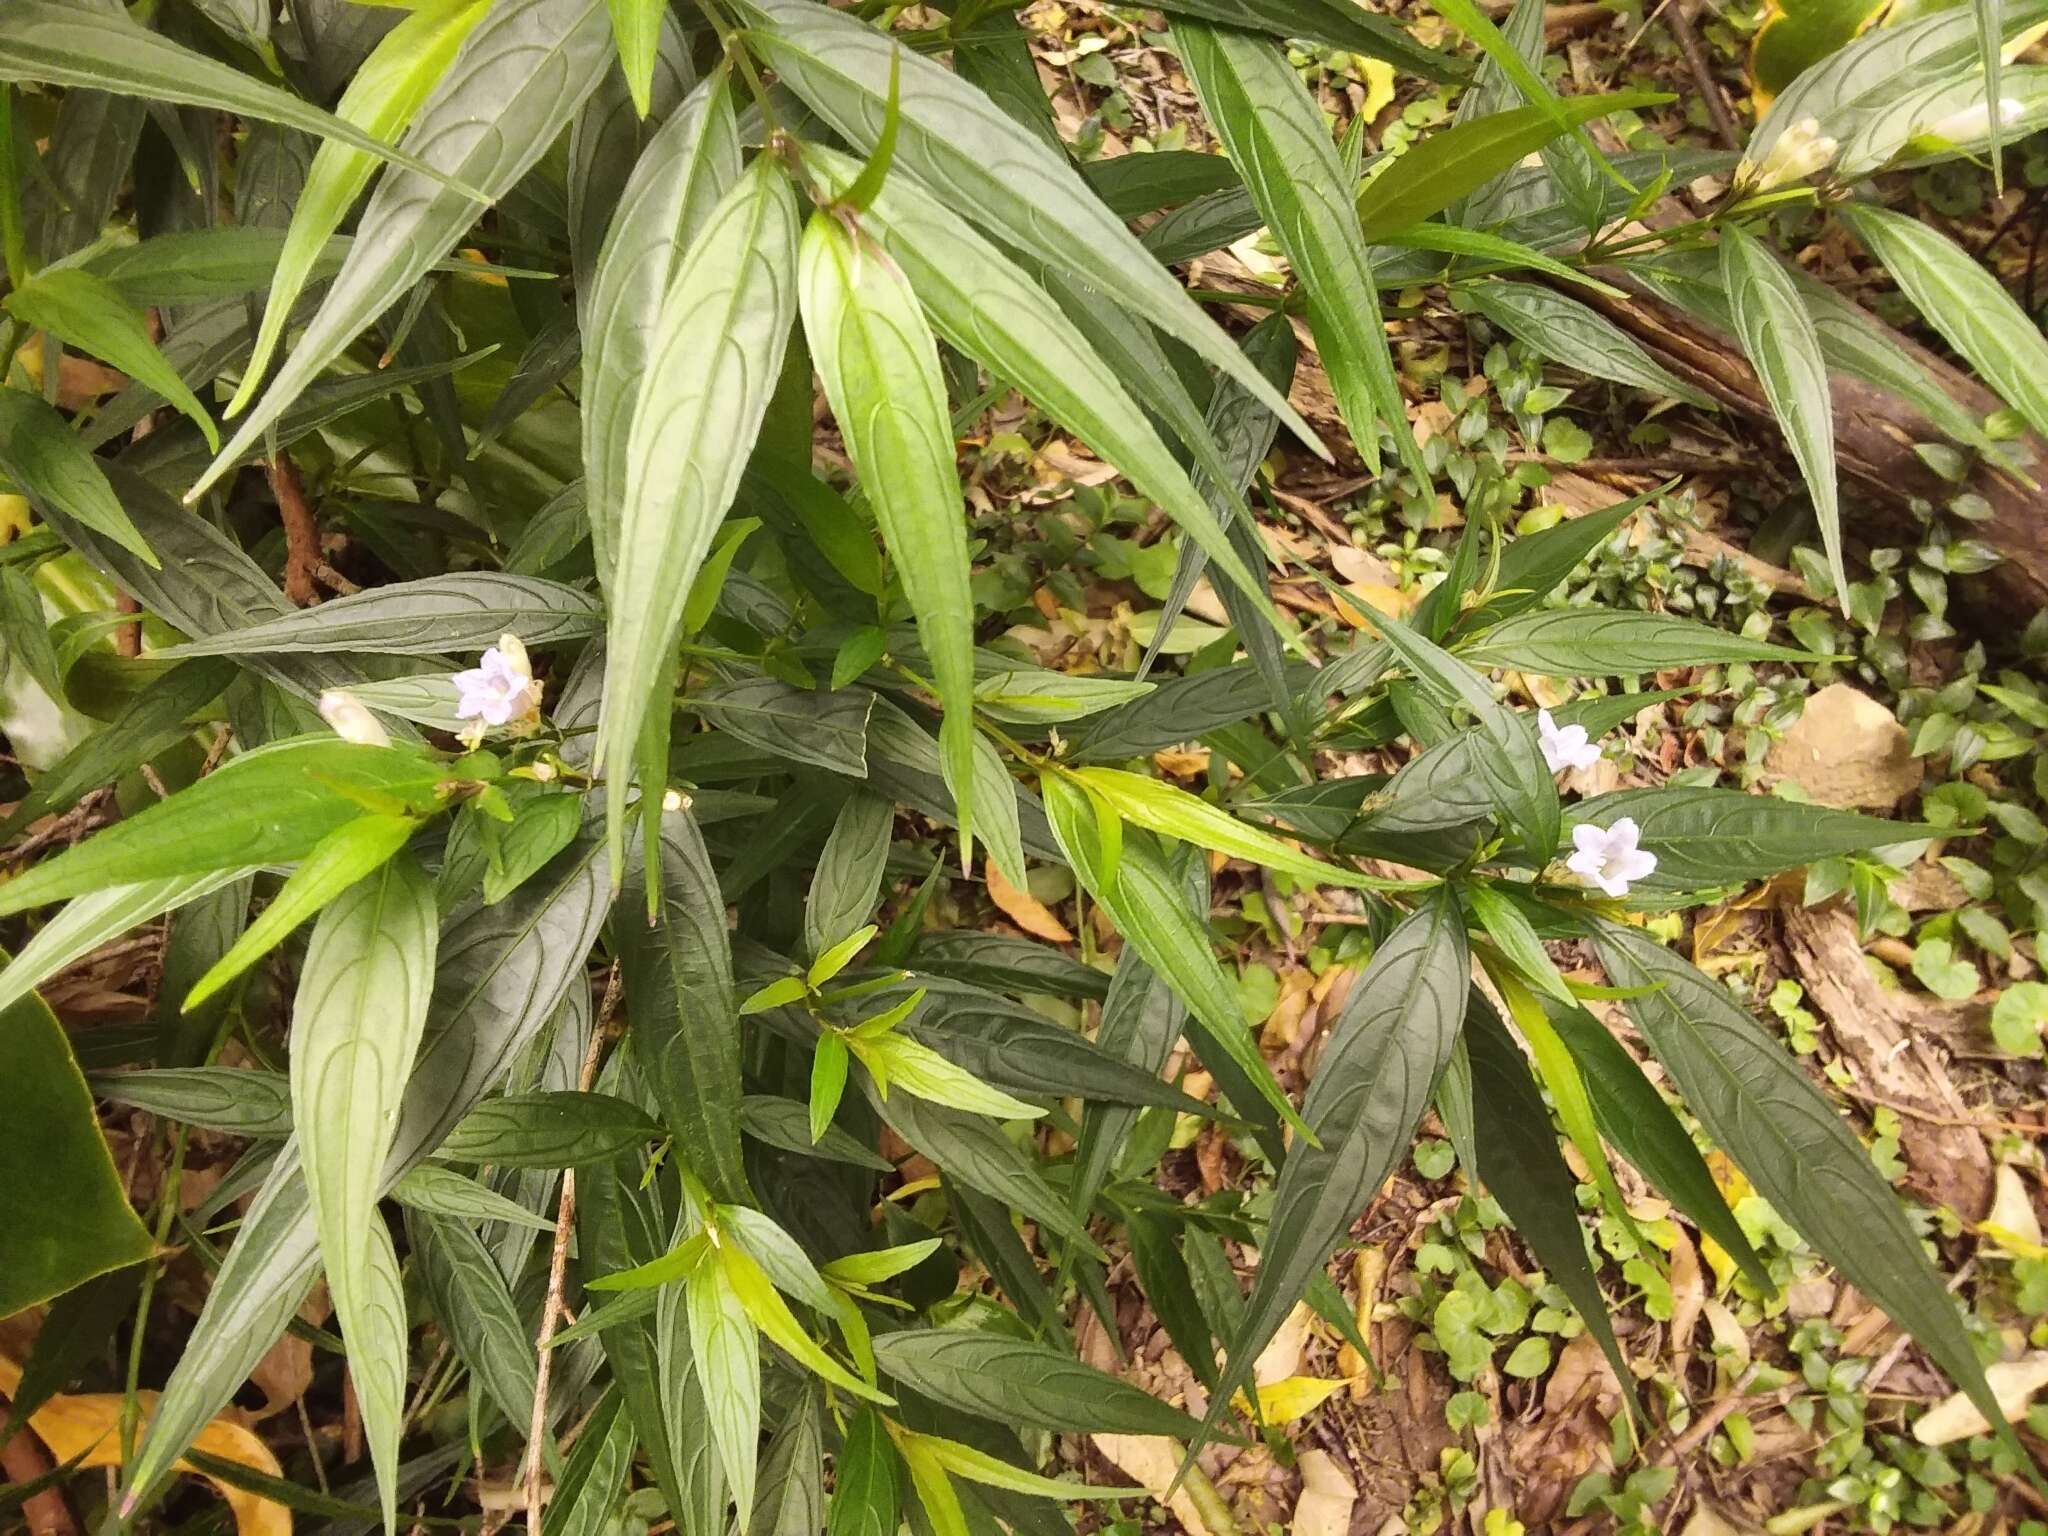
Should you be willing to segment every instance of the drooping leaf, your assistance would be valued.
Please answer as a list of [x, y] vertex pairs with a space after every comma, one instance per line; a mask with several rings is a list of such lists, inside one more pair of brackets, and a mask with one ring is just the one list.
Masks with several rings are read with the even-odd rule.
[[[992, 242], [965, 226], [942, 201], [910, 180], [887, 182], [862, 217], [862, 227], [899, 265], [938, 334], [1011, 384], [1129, 476], [1140, 491], [1154, 498], [1204, 548], [1241, 587], [1254, 580], [1225, 540], [1221, 524], [1081, 327], [1067, 317], [1051, 297]], [[848, 158], [812, 148], [806, 156], [838, 189], [850, 185], [858, 166]]]
[[1355, 984], [1330, 1036], [1302, 1108], [1320, 1146], [1298, 1141], [1290, 1150], [1276, 1190], [1258, 1277], [1241, 1322], [1231, 1330], [1226, 1361], [1207, 1421], [1212, 1427], [1253, 1363], [1364, 1206], [1403, 1156], [1458, 1037], [1469, 982], [1463, 920], [1447, 887], [1432, 896], [1384, 942]]
[[1208, 117], [1306, 292], [1310, 324], [1346, 426], [1370, 474], [1379, 472], [1381, 430], [1391, 434], [1404, 467], [1424, 486], [1431, 480], [1407, 420], [1353, 196], [1354, 179], [1340, 161], [1322, 112], [1278, 46], [1265, 40], [1199, 22], [1175, 21], [1172, 34]]
[[1189, 910], [1184, 893], [1164, 861], [1142, 835], [1125, 835], [1119, 857], [1111, 864], [1101, 847], [1095, 810], [1084, 790], [1065, 778], [1047, 774], [1040, 787], [1053, 831], [1084, 889], [1107, 911], [1117, 928], [1182, 999], [1271, 1107], [1299, 1129], [1305, 1129], [1246, 1028], [1234, 988], [1214, 956], [1205, 914]]
[[[385, 36], [357, 70], [336, 107], [336, 115], [380, 141], [398, 136], [448, 69], [459, 47], [487, 10], [486, 0], [425, 0]], [[329, 241], [380, 164], [378, 156], [338, 141], [322, 143], [295, 198], [291, 221], [269, 284], [262, 323], [240, 385], [226, 412], [237, 416], [254, 397], [298, 299]]]
[[[107, 282], [78, 267], [46, 269], [0, 300], [10, 315], [32, 328], [49, 332], [70, 348], [101, 359], [163, 397], [197, 425], [211, 447], [219, 448], [218, 433], [211, 415], [158, 350], [141, 318]], [[117, 539], [134, 549], [127, 532], [110, 530]], [[156, 559], [145, 544], [139, 552], [154, 566]]]
[[[427, 1156], [492, 1085], [502, 1080], [515, 1054], [554, 1016], [570, 986], [584, 984], [583, 965], [607, 910], [610, 886], [600, 839], [589, 833], [550, 867], [547, 880], [531, 882], [498, 907], [468, 909], [443, 929], [427, 1033], [408, 1083], [394, 1150], [383, 1171], [385, 1189]], [[297, 1311], [317, 1273], [317, 1239], [295, 1145], [287, 1143], [254, 1199], [207, 1296], [206, 1304], [127, 1474], [126, 1493], [139, 1504], [154, 1495], [185, 1448], [230, 1398]]]
[[194, 499], [220, 478], [372, 321], [408, 293], [474, 222], [481, 208], [515, 184], [544, 152], [597, 82], [609, 61], [608, 28], [601, 0], [497, 0], [470, 32], [451, 66], [414, 118], [405, 140], [425, 163], [477, 191], [469, 196], [424, 173], [401, 168], [381, 178], [358, 222], [359, 235], [310, 323], [255, 407], [244, 413], [238, 431], [187, 495]]
[[662, 20], [669, 8], [660, 0], [607, 0], [619, 59], [635, 109], [643, 119], [651, 110], [653, 80]]
[[1599, 954], [1611, 980], [1621, 987], [1654, 989], [1623, 1004], [1711, 1137], [1731, 1157], [1767, 1201], [1855, 1285], [1909, 1331], [1979, 1407], [2024, 1466], [2024, 1455], [1996, 1403], [1959, 1313], [1900, 1205], [1863, 1146], [1782, 1047], [1722, 987], [1648, 936], [1617, 924], [1601, 923], [1595, 933]]
[[723, 897], [695, 822], [686, 810], [661, 817], [659, 903], [656, 921], [649, 925], [637, 911], [622, 914], [615, 931], [635, 1060], [684, 1161], [719, 1200], [741, 1200], [748, 1195], [735, 1107], [741, 1097], [740, 1038]]
[[180, 1005], [181, 1012], [196, 1008], [284, 940], [295, 928], [382, 867], [403, 848], [419, 824], [410, 816], [372, 814], [343, 823], [315, 846], [259, 916], [193, 986]]
[[1689, 1134], [1624, 1047], [1583, 1008], [1547, 1008], [1552, 1024], [1579, 1064], [1603, 1135], [1663, 1194], [1739, 1264], [1761, 1294], [1770, 1295], [1773, 1284]]
[[716, 73], [691, 93], [648, 144], [627, 181], [597, 257], [583, 310], [583, 387], [581, 421], [586, 501], [600, 583], [610, 590], [626, 491], [628, 452], [634, 410], [671, 279], [716, 204], [740, 176], [740, 153], [726, 76]]
[[41, 508], [51, 507], [112, 539], [154, 567], [159, 562], [125, 511], [100, 466], [56, 410], [36, 396], [19, 389], [0, 389], [0, 470], [15, 489]]
[[2048, 432], [2048, 341], [1999, 280], [1983, 264], [1944, 235], [1919, 220], [1872, 204], [1853, 203], [1842, 206], [1839, 216], [1905, 292], [1926, 320], [2012, 405], [2036, 432]]
[[401, 856], [347, 889], [321, 915], [309, 944], [293, 1015], [290, 1059], [292, 1098], [307, 1189], [337, 1320], [349, 1347], [350, 1372], [375, 1470], [387, 1529], [395, 1529], [398, 1457], [408, 1380], [409, 1331], [395, 1253], [377, 1203], [382, 1170], [390, 1150], [404, 1086], [425, 1027], [438, 934], [431, 883], [414, 859]]
[[[610, 597], [607, 672], [596, 760], [622, 776], [631, 762], [650, 707], [667, 708], [669, 672], [688, 590], [736, 493], [748, 450], [760, 427], [795, 312], [797, 211], [787, 179], [772, 157], [763, 156], [718, 204], [675, 271], [647, 345], [647, 369], [633, 417], [626, 458], [619, 540], [636, 558], [618, 565]], [[626, 797], [621, 793], [608, 801], [608, 833], [616, 857], [624, 836]]]
[[863, 153], [871, 152], [881, 133], [892, 70], [898, 72], [900, 123], [897, 166], [931, 188], [953, 188], [985, 229], [1030, 255], [1095, 286], [1176, 337], [1254, 392], [1311, 447], [1321, 446], [1299, 415], [1242, 359], [1242, 354], [1088, 189], [1073, 167], [1040, 139], [1013, 123], [996, 104], [941, 66], [898, 47], [875, 28], [807, 0], [741, 0], [739, 9], [758, 24], [751, 37], [785, 84]]
[[1591, 376], [1636, 387], [1712, 410], [1711, 398], [1669, 373], [1620, 328], [1579, 301], [1555, 289], [1535, 283], [1487, 282], [1472, 284], [1461, 290], [1479, 311], [1505, 331], [1552, 360]]
[[1541, 1094], [1511, 1035], [1476, 988], [1468, 998], [1462, 1039], [1470, 1062], [1477, 1175], [1502, 1206], [1550, 1279], [1561, 1287], [1599, 1343], [1640, 1422], [1641, 1410], [1633, 1390], [1634, 1375], [1612, 1328], [1611, 1309], [1595, 1275], [1577, 1205], [1577, 1180], [1560, 1153]]
[[1738, 226], [1725, 228], [1720, 244], [1720, 270], [1737, 336], [1756, 373], [1809, 488], [1837, 593], [1846, 593], [1836, 481], [1832, 395], [1818, 335], [1779, 259]]
[[914, 613], [943, 714], [940, 741], [943, 775], [954, 802], [964, 866], [971, 866], [974, 833], [973, 604], [966, 536], [966, 516], [935, 343], [901, 270], [886, 252], [823, 210], [813, 215], [803, 237], [800, 297], [805, 329], [828, 398]]

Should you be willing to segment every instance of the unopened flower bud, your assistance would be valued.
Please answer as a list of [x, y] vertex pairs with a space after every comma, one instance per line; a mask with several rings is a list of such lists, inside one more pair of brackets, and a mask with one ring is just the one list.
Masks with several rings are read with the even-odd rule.
[[320, 695], [317, 707], [322, 718], [340, 737], [352, 743], [375, 746], [389, 746], [391, 742], [387, 733], [372, 711], [353, 695], [343, 690], [327, 690]]
[[661, 804], [663, 811], [669, 813], [679, 812], [688, 808], [693, 801], [678, 789], [670, 788], [663, 793]]
[[1745, 159], [1737, 167], [1735, 182], [1747, 195], [1760, 194], [1809, 177], [1831, 165], [1839, 150], [1837, 139], [1821, 134], [1817, 119], [1808, 117], [1799, 120], [1783, 131], [1773, 143], [1760, 165]]

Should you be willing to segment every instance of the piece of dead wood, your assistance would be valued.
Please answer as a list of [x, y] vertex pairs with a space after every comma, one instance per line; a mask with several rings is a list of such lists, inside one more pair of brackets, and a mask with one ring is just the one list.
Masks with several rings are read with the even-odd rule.
[[[2048, 605], [2048, 485], [2031, 490], [2006, 472], [1980, 465], [1964, 487], [1943, 480], [1914, 454], [1915, 443], [1943, 441], [1944, 435], [1906, 402], [1859, 380], [1838, 373], [1830, 376], [1838, 469], [1867, 499], [1866, 520], [1851, 525], [1849, 533], [1877, 542], [1893, 534], [1917, 539], [1921, 523], [1915, 502], [1945, 503], [1961, 489], [1974, 490], [1986, 500], [1992, 514], [1973, 531], [2005, 559], [1983, 577], [2001, 602], [1963, 605], [1958, 622], [2006, 625], [2011, 603], [2027, 614]], [[1776, 436], [1775, 418], [1756, 374], [1732, 339], [1648, 293], [1625, 274], [1603, 269], [1599, 275], [1627, 290], [1615, 297], [1574, 286], [1571, 293], [1621, 327], [1675, 375]], [[1980, 418], [2003, 409], [2003, 403], [1969, 376], [1867, 314], [1868, 321], [1927, 374], [1932, 384]], [[2048, 443], [2030, 432], [2011, 446], [2038, 482], [2048, 468]]]
[[1850, 911], [1838, 905], [1808, 908], [1791, 905], [1781, 912], [1784, 943], [1810, 999], [1828, 1023], [1840, 1048], [1862, 1084], [1876, 1096], [1925, 1112], [1900, 1115], [1900, 1145], [1914, 1185], [1969, 1220], [1980, 1220], [1991, 1204], [1995, 1179], [1985, 1143], [1942, 1060], [1927, 1041], [1926, 1007], [1913, 995], [1884, 988], [1868, 968]]

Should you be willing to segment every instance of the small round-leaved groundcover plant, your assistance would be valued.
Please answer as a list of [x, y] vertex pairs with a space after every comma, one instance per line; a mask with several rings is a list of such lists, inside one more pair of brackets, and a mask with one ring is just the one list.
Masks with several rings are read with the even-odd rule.
[[[1698, 399], [1572, 294], [1609, 262], [1734, 333], [1786, 427], [1840, 581], [1828, 370], [1905, 392], [1969, 454], [2001, 451], [1878, 335], [1844, 332], [1830, 295], [1767, 248], [1767, 211], [1790, 200], [1830, 206], [2022, 418], [2048, 430], [2043, 347], [1992, 280], [1937, 234], [1849, 190], [1886, 166], [1957, 156], [2020, 124], [1964, 111], [1983, 64], [1968, 8], [1874, 33], [1782, 91], [1745, 157], [1594, 149], [1583, 123], [1652, 98], [1557, 99], [1540, 76], [1541, 3], [1495, 27], [1465, 0], [1436, 5], [1486, 55], [1451, 125], [1366, 166], [1330, 133], [1280, 41], [1307, 36], [1444, 81], [1472, 68], [1355, 5], [1309, 0], [1162, 7], [1221, 154], [1171, 151], [1076, 167], [1061, 144], [1009, 5], [922, 6], [897, 34], [811, 0], [430, 0], [408, 11], [167, 5], [149, 21], [49, 0], [0, 7], [0, 232], [8, 274], [0, 467], [41, 519], [0, 568], [7, 641], [47, 694], [104, 723], [49, 754], [9, 831], [146, 766], [169, 791], [0, 886], [0, 915], [38, 914], [0, 989], [15, 1010], [71, 959], [169, 912], [161, 1028], [100, 1059], [99, 1095], [250, 1142], [214, 1198], [154, 1230], [207, 1262], [206, 1301], [148, 1423], [124, 1416], [120, 1512], [142, 1513], [325, 1275], [374, 1478], [350, 1496], [386, 1521], [481, 1448], [565, 1534], [604, 1530], [627, 1486], [651, 1489], [683, 1533], [755, 1532], [1038, 1529], [1092, 1489], [1032, 1470], [1037, 1431], [1209, 1437], [1247, 1408], [1248, 1367], [1302, 1298], [1345, 1325], [1326, 1264], [1430, 1111], [1628, 1383], [1550, 1111], [1620, 1220], [1610, 1148], [1769, 1289], [1686, 1128], [1586, 1001], [1617, 1002], [1702, 1127], [1781, 1214], [1999, 1419], [1955, 1305], [1867, 1152], [1768, 1032], [1639, 921], [1800, 865], [1907, 846], [1936, 830], [1720, 789], [1634, 789], [1565, 800], [1556, 783], [1658, 694], [1603, 691], [1657, 670], [1812, 658], [1673, 616], [1545, 603], [1635, 503], [1506, 540], [1500, 479], [1462, 484], [1466, 531], [1425, 601], [1333, 653], [1275, 609], [1245, 494], [1280, 428], [1326, 452], [1286, 400], [1297, 348], [1285, 313], [1233, 338], [1171, 267], [1268, 228], [1357, 455], [1403, 505], [1434, 501], [1433, 465], [1409, 429], [1376, 291], [1432, 283], [1544, 356], [1682, 401]], [[1206, 572], [1233, 632], [1182, 670], [1068, 676], [986, 644], [955, 441], [1010, 390], [1116, 468], [1181, 540], [1161, 640]], [[1297, 1104], [1259, 1053], [1206, 922], [1211, 854], [1357, 895], [1362, 965]], [[1104, 1247], [1118, 1228], [1207, 1405], [1190, 1415], [1074, 1357], [1065, 1289], [1105, 1306]], [[936, 926], [950, 866], [1026, 887], [1031, 863], [1061, 865], [1122, 941], [1112, 972], [1035, 941]], [[1152, 1170], [1176, 1114], [1230, 1119], [1275, 1172], [1266, 1220], [1158, 1197]], [[152, 1252], [118, 1221], [72, 1231], [29, 1209], [0, 1310], [51, 1300], [84, 1316], [83, 1282]], [[1196, 1230], [1258, 1245], [1250, 1296], [1203, 1305], [1182, 1242]], [[1731, 189], [1705, 218], [1642, 235], [1646, 199], [1711, 171]], [[883, 1135], [929, 1161], [945, 1212], [884, 1199]], [[134, 381], [90, 413], [53, 388], [61, 348]], [[1532, 716], [1490, 680], [1506, 671], [1599, 685]], [[1151, 753], [1196, 741], [1219, 766], [1201, 795], [1156, 775]], [[469, 1379], [467, 1435], [423, 1434], [455, 1371]], [[1198, 1103], [1161, 1076], [1184, 1038], [1218, 1093]], [[1334, 750], [1405, 754], [1393, 775], [1319, 776]], [[1027, 1006], [1043, 996], [1100, 1005], [1092, 1036]], [[348, 532], [367, 591], [329, 567], [320, 522]], [[288, 941], [299, 960], [288, 1002], [256, 963]], [[1597, 957], [1604, 986], [1561, 975], [1547, 944]], [[137, 148], [134, 227], [105, 236]], [[957, 1291], [965, 1254], [1005, 1303]]]

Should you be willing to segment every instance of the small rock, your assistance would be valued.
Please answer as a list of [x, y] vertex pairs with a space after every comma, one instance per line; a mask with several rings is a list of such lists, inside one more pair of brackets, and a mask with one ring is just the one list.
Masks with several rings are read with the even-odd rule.
[[1810, 697], [1800, 718], [1771, 749], [1764, 764], [1770, 774], [1797, 782], [1815, 802], [1841, 808], [1890, 809], [1921, 784], [1925, 766], [1910, 754], [1908, 733], [1886, 706], [1847, 684], [1836, 682]]

